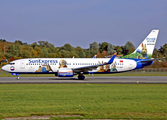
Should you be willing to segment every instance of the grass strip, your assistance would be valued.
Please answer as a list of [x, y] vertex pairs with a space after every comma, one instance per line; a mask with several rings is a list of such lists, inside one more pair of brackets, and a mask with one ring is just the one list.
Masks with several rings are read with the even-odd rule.
[[167, 86], [166, 84], [0, 84], [0, 118], [13, 117], [21, 117], [39, 115], [37, 116], [48, 115], [79, 115], [83, 116], [82, 119], [106, 119], [110, 118], [115, 119], [167, 119]]

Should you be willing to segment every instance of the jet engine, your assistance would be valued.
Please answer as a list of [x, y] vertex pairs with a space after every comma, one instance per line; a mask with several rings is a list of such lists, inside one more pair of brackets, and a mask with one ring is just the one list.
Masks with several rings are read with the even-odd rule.
[[57, 76], [60, 77], [73, 77], [74, 75], [74, 73], [72, 69], [70, 68], [60, 68], [59, 70], [58, 68]]

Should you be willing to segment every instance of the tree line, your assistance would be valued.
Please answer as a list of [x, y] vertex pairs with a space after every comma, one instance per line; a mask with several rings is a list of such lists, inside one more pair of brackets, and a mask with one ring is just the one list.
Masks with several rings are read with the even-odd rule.
[[[98, 59], [99, 58], [103, 58], [106, 56], [114, 54], [116, 51], [118, 55], [126, 55], [132, 53], [135, 49], [134, 45], [129, 41], [123, 46], [115, 46], [110, 43], [104, 42], [100, 43], [94, 42], [89, 44], [89, 48], [88, 49], [84, 49], [78, 46], [76, 47], [74, 47], [68, 43], [61, 47], [56, 47], [52, 44], [47, 41], [41, 41], [35, 42], [31, 44], [23, 43], [22, 41], [18, 40], [17, 40], [14, 42], [9, 42], [4, 39], [0, 39], [0, 60], [4, 59], [8, 59], [9, 62], [17, 59], [26, 58], [73, 58], [71, 57], [80, 58], [92, 58], [96, 53]], [[154, 48], [153, 58], [166, 57], [167, 57], [167, 44], [165, 44], [158, 49]]]

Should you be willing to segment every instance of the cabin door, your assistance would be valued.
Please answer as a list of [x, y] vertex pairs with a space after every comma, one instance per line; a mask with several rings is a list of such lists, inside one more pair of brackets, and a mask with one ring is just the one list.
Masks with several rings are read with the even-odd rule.
[[23, 69], [25, 68], [25, 63], [22, 59], [22, 61], [20, 61], [20, 68]]

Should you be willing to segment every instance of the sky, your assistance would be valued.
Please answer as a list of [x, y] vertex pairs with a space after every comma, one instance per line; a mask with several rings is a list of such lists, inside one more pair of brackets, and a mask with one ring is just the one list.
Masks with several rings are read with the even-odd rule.
[[107, 42], [112, 44], [121, 46], [125, 45], [128, 40], [133, 43], [136, 48], [154, 28], [160, 30], [157, 42], [155, 47], [158, 49], [166, 43], [167, 43], [167, 0], [0, 0], [0, 39], [4, 39], [10, 42], [13, 42], [20, 39], [24, 43], [32, 44], [32, 43], [40, 41], [47, 41], [55, 45], [55, 47], [60, 47], [67, 43], [68, 43], [75, 47], [79, 46], [83, 48], [89, 48], [89, 44], [95, 41], [98, 43]]

